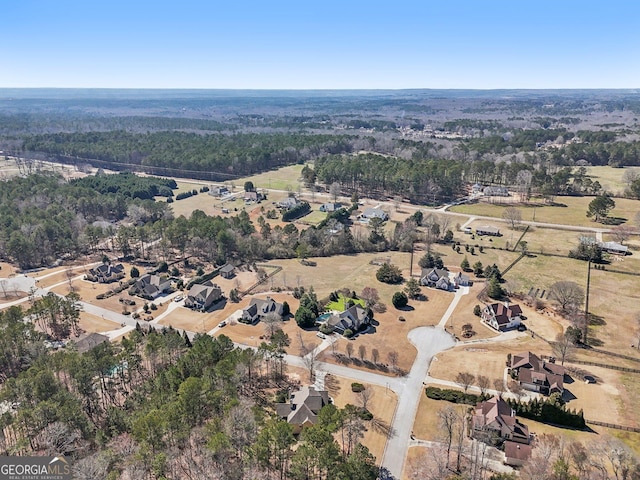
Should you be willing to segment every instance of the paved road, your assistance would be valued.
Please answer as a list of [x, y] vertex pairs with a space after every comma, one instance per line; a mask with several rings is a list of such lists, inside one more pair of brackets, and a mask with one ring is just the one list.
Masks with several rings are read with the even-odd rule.
[[419, 327], [409, 332], [408, 338], [419, 350], [410, 372], [406, 378], [404, 387], [398, 396], [398, 402], [391, 426], [393, 433], [386, 445], [382, 460], [382, 464], [394, 478], [399, 479], [403, 470], [412, 431], [423, 387], [431, 360], [434, 355], [453, 346], [456, 342], [450, 335], [440, 328], [436, 327]]

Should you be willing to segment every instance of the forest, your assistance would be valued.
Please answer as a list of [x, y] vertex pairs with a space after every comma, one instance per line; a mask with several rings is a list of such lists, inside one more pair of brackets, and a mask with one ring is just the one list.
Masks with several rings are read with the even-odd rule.
[[[39, 311], [45, 316], [54, 310], [59, 318], [60, 309], [44, 297], [26, 311], [16, 306], [0, 312], [3, 376], [0, 401], [9, 406], [0, 418], [0, 424], [5, 434], [0, 440], [0, 451], [3, 455], [64, 454], [74, 459], [74, 478], [88, 480], [126, 478], [203, 478], [226, 480], [250, 478], [374, 480], [379, 475], [372, 456], [360, 442], [366, 425], [358, 408], [348, 406], [341, 410], [330, 404], [321, 411], [317, 424], [295, 437], [291, 425], [275, 416], [274, 402], [294, 386], [287, 380], [283, 354], [290, 339], [280, 330], [256, 350], [235, 348], [229, 338], [198, 335], [192, 339], [169, 328], [160, 331], [136, 329], [118, 344], [107, 342], [84, 353], [68, 349], [48, 354], [42, 343], [42, 336], [25, 317]], [[65, 317], [78, 317], [71, 297]]]

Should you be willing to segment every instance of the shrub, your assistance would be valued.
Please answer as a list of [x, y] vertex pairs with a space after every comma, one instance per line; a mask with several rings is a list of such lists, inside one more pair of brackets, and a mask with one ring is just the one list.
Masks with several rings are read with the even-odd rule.
[[133, 266], [130, 271], [130, 276], [133, 278], [138, 278], [140, 275], [139, 269], [137, 267]]
[[351, 385], [352, 392], [356, 393], [364, 391], [365, 389], [364, 385], [360, 384], [362, 383], [353, 382]]
[[457, 390], [447, 389], [442, 389], [435, 387], [427, 387], [425, 390], [427, 397], [436, 400], [444, 400], [453, 403], [475, 405], [480, 401], [484, 401], [484, 397], [469, 393], [465, 393]]
[[474, 315], [480, 317], [482, 313], [481, 308], [479, 305], [475, 305], [473, 311]]
[[385, 263], [380, 267], [376, 273], [376, 278], [381, 282], [391, 284], [397, 284], [402, 282], [403, 278], [400, 270], [397, 266], [387, 263]]
[[398, 309], [406, 307], [408, 303], [408, 299], [407, 295], [403, 292], [395, 292], [392, 298], [392, 304]]
[[308, 202], [302, 202], [296, 206], [284, 212], [282, 216], [282, 221], [290, 221], [303, 216], [307, 214], [311, 210], [310, 206]]
[[354, 332], [350, 329], [345, 329], [343, 336], [347, 338], [351, 338], [354, 334]]

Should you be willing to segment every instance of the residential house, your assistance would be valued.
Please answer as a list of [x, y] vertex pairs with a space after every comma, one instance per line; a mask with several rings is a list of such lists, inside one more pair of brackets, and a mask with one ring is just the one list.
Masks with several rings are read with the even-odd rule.
[[493, 226], [481, 226], [476, 228], [476, 234], [481, 236], [485, 235], [492, 236], [500, 236], [500, 232], [498, 228]]
[[185, 299], [185, 306], [194, 310], [205, 311], [213, 304], [218, 301], [223, 297], [221, 288], [218, 285], [214, 284], [210, 281], [203, 284], [194, 284], [189, 290]]
[[439, 289], [447, 291], [451, 291], [453, 289], [453, 285], [449, 278], [449, 273], [447, 270], [434, 268], [423, 268], [422, 271], [420, 281], [421, 285]]
[[612, 242], [598, 242], [598, 245], [601, 247], [602, 251], [614, 254], [623, 255], [623, 256], [627, 255], [628, 251], [628, 247], [623, 245], [616, 242], [610, 241]]
[[249, 306], [242, 311], [242, 316], [240, 322], [253, 324], [259, 321], [268, 314], [273, 313], [282, 317], [283, 313], [283, 304], [276, 302], [270, 297], [266, 297], [266, 299], [252, 298]]
[[314, 386], [304, 386], [299, 390], [292, 393], [288, 403], [280, 403], [276, 404], [276, 411], [279, 417], [287, 420], [287, 422], [293, 426], [293, 433], [296, 435], [300, 433], [303, 428], [313, 425], [317, 422], [317, 417], [322, 407], [331, 403], [328, 392], [323, 390], [316, 390]]
[[370, 319], [365, 309], [359, 305], [353, 305], [344, 311], [339, 313], [333, 313], [325, 323], [336, 332], [342, 334], [348, 329], [353, 332], [357, 332], [363, 327], [370, 324]]
[[320, 206], [319, 210], [322, 212], [326, 212], [329, 213], [334, 212], [338, 210], [342, 207], [341, 203], [337, 203], [329, 202], [331, 203], [326, 203]]
[[454, 284], [455, 288], [470, 286], [472, 285], [472, 283], [469, 277], [461, 272], [458, 272], [458, 273], [454, 275]]
[[230, 194], [230, 192], [227, 186], [211, 186], [209, 191], [209, 195], [215, 196], [218, 197], [222, 197], [226, 196]]
[[224, 266], [220, 268], [219, 272], [222, 277], [228, 279], [233, 278], [235, 274], [235, 268], [233, 265], [229, 264], [225, 264]]
[[121, 264], [113, 265], [104, 263], [94, 268], [90, 269], [86, 276], [87, 280], [100, 283], [111, 283], [123, 279], [125, 276], [124, 266]]
[[378, 218], [383, 221], [387, 221], [389, 217], [388, 214], [381, 209], [377, 208], [367, 208], [360, 216], [361, 221], [367, 222], [374, 218]]
[[510, 196], [508, 189], [506, 187], [496, 186], [488, 186], [483, 188], [483, 194], [486, 196], [503, 196], [507, 197]]
[[563, 393], [564, 389], [564, 384], [565, 368], [552, 362], [548, 362], [529, 352], [512, 355], [510, 368], [512, 374], [517, 378], [520, 385], [527, 390], [540, 393], [544, 395], [549, 395], [553, 393]]
[[169, 278], [160, 276], [153, 274], [145, 274], [136, 281], [133, 288], [136, 294], [145, 298], [155, 299], [161, 294], [166, 292], [170, 287], [171, 283]]
[[287, 210], [289, 210], [295, 207], [302, 202], [296, 198], [294, 197], [286, 197], [286, 198], [279, 202], [278, 202], [277, 206], [282, 209]]
[[514, 411], [501, 396], [496, 396], [488, 400], [477, 404], [471, 423], [472, 427], [471, 436], [486, 443], [498, 446], [503, 445], [505, 452], [505, 463], [512, 465], [523, 464], [529, 457], [531, 452], [529, 428], [517, 419]]
[[495, 303], [485, 306], [482, 312], [482, 320], [498, 331], [505, 331], [513, 328], [517, 328], [521, 323], [521, 319], [522, 311], [519, 305], [511, 305], [507, 302], [505, 303]]
[[90, 333], [85, 335], [80, 338], [75, 342], [76, 350], [80, 353], [84, 353], [91, 350], [99, 345], [109, 341], [109, 337], [98, 333]]
[[265, 197], [263, 193], [260, 193], [254, 190], [255, 191], [247, 191], [244, 193], [244, 197], [243, 197], [245, 202], [259, 202], [266, 198]]

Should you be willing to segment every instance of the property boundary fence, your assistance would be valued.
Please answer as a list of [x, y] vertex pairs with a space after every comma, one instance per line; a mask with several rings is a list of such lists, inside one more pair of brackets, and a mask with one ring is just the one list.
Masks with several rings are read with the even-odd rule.
[[242, 297], [250, 293], [258, 286], [266, 282], [270, 278], [277, 274], [282, 270], [282, 266], [277, 266], [262, 264], [256, 264], [256, 267], [261, 268], [270, 268], [274, 270], [262, 279], [257, 282], [244, 291], [243, 292], [239, 292]]
[[640, 428], [633, 427], [620, 425], [597, 421], [585, 419], [585, 422], [588, 424], [601, 426], [614, 429], [634, 432], [639, 433], [640, 433]]

